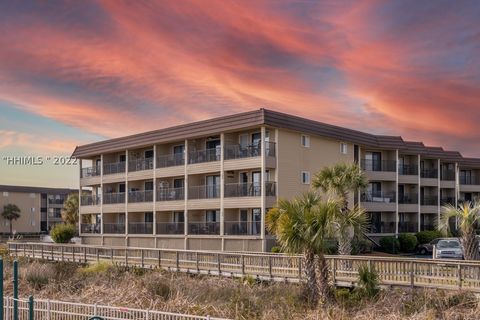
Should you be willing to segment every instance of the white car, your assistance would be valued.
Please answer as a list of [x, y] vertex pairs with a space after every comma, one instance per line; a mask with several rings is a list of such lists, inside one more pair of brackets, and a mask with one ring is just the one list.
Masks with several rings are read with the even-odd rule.
[[436, 245], [436, 258], [441, 259], [456, 259], [460, 260], [464, 257], [463, 253], [463, 249], [459, 239], [455, 238], [448, 239], [440, 239]]

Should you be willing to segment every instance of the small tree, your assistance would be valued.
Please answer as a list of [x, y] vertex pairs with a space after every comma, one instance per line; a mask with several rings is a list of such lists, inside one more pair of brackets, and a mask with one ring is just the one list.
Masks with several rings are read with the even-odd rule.
[[75, 226], [71, 224], [67, 224], [59, 223], [61, 224], [56, 224], [52, 229], [50, 233], [50, 235], [52, 239], [55, 243], [69, 243], [71, 239], [75, 236], [76, 230]]
[[21, 211], [17, 205], [13, 204], [8, 204], [3, 207], [2, 216], [5, 219], [9, 221], [10, 235], [14, 234], [13, 233], [13, 226], [12, 224], [13, 220], [17, 220], [20, 216]]
[[63, 205], [63, 207], [61, 213], [62, 219], [65, 223], [73, 225], [77, 225], [79, 218], [79, 198], [78, 193], [73, 193], [69, 194]]
[[443, 207], [443, 211], [439, 223], [439, 229], [443, 231], [451, 230], [449, 222], [452, 217], [458, 221], [458, 230], [460, 234], [464, 251], [464, 256], [466, 260], [479, 260], [479, 245], [476, 236], [476, 229], [480, 220], [480, 203], [465, 202], [457, 208], [451, 205], [447, 205]]

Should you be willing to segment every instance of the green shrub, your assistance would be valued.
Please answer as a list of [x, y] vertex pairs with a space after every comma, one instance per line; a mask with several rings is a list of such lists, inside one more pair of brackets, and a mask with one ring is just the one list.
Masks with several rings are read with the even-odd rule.
[[367, 253], [371, 253], [372, 251], [373, 245], [371, 241], [362, 236], [359, 236], [355, 235], [352, 242], [352, 255], [355, 255]]
[[400, 251], [403, 252], [407, 253], [414, 252], [418, 242], [416, 236], [411, 234], [400, 234], [398, 238], [399, 243], [400, 247]]
[[437, 230], [432, 230], [430, 231], [423, 231], [416, 233], [416, 237], [418, 242], [418, 244], [424, 244], [428, 243], [434, 239], [443, 237], [443, 233]]
[[111, 271], [113, 267], [111, 263], [101, 261], [97, 263], [88, 265], [85, 267], [79, 269], [79, 273], [86, 275], [92, 275], [105, 273]]
[[360, 266], [358, 271], [359, 275], [359, 287], [365, 291], [367, 297], [372, 298], [376, 296], [379, 291], [379, 277], [377, 271], [372, 267], [370, 268], [365, 264]]
[[380, 240], [380, 242], [381, 250], [388, 253], [398, 253], [398, 252], [400, 245], [398, 239], [392, 236], [388, 236], [386, 237], [382, 237]]
[[281, 253], [282, 251], [281, 252], [281, 247], [278, 246], [274, 246], [271, 248], [271, 252], [274, 253]]
[[22, 275], [25, 280], [29, 284], [35, 289], [39, 290], [40, 289], [49, 283], [50, 279], [55, 278], [55, 271], [52, 265], [48, 264], [43, 264], [35, 262], [22, 269]]
[[56, 224], [52, 229], [50, 233], [50, 235], [52, 239], [55, 243], [69, 243], [71, 239], [75, 236], [76, 230], [75, 226], [70, 224]]

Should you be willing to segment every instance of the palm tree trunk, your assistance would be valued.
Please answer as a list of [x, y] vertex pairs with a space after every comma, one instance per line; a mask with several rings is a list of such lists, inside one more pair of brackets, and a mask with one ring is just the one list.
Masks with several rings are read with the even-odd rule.
[[320, 298], [319, 302], [321, 306], [328, 305], [332, 300], [332, 293], [330, 289], [329, 278], [329, 269], [328, 264], [323, 254], [319, 254], [317, 264], [317, 271], [318, 287]]
[[318, 290], [316, 278], [315, 263], [315, 255], [313, 251], [306, 251], [304, 254], [304, 264], [305, 262], [304, 270], [306, 281], [305, 295], [308, 301], [312, 306], [316, 306], [318, 299]]
[[478, 242], [474, 233], [467, 233], [462, 236], [462, 242], [464, 250], [464, 258], [467, 260], [479, 260], [479, 251]]

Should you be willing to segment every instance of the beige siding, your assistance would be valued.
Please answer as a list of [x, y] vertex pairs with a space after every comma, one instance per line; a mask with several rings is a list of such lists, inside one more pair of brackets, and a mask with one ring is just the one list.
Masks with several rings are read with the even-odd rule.
[[[20, 210], [20, 215], [19, 219], [13, 221], [13, 230], [19, 233], [36, 233], [40, 232], [40, 218], [41, 214], [40, 210], [41, 204], [41, 195], [38, 193], [26, 193], [8, 192], [8, 197], [6, 193], [0, 192], [0, 209], [3, 213], [3, 206], [9, 204], [14, 204], [18, 206]], [[2, 217], [0, 217], [0, 233], [9, 233], [9, 225], [8, 220], [6, 220]]]

